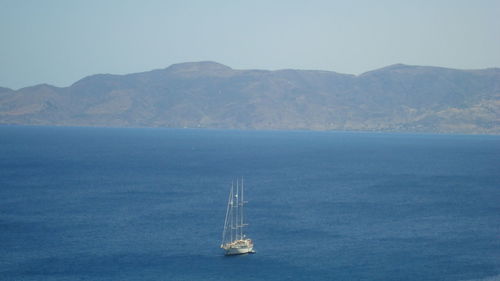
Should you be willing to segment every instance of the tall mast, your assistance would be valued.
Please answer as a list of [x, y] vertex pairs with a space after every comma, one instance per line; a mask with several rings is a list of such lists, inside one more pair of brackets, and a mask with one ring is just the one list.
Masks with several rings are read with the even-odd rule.
[[231, 207], [230, 216], [230, 240], [233, 241], [233, 237], [234, 221], [233, 222], [234, 215], [233, 213], [234, 209], [234, 190], [233, 183], [232, 181], [231, 190], [231, 199], [230, 203]]
[[226, 243], [225, 242], [226, 234], [228, 226], [229, 220], [228, 222], [228, 217], [230, 220], [230, 209], [231, 197], [232, 195], [230, 191], [228, 199], [228, 204], [227, 206], [225, 219], [223, 232], [222, 237], [222, 244]]
[[240, 201], [238, 197], [239, 197], [239, 181], [237, 178], [236, 195], [236, 205], [235, 216], [236, 234], [236, 238], [234, 239], [238, 240], [239, 230], [238, 228], [242, 226], [239, 225], [239, 201]]
[[243, 238], [243, 229], [244, 225], [243, 218], [244, 214], [243, 209], [244, 211], [243, 207], [245, 202], [244, 201], [244, 193], [243, 176], [241, 179], [241, 213], [240, 230], [240, 236], [242, 240]]

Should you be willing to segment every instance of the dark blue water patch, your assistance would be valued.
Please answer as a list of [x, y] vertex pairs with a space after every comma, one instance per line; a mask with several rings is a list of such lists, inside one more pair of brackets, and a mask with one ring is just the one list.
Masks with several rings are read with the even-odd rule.
[[[500, 272], [500, 212], [498, 203], [500, 199], [500, 139], [495, 136], [468, 136], [311, 132], [260, 132], [203, 130], [11, 127], [1, 127], [0, 133], [0, 279], [5, 280], [364, 280], [469, 280], [497, 276]], [[255, 242], [257, 254], [225, 258], [219, 248], [221, 234], [230, 182], [238, 176], [244, 176], [247, 195], [248, 234]]]
[[[160, 276], [167, 280], [191, 280], [200, 278], [207, 280], [233, 279], [236, 275], [240, 280], [261, 280], [265, 279], [278, 280], [292, 280], [296, 278], [303, 280], [313, 280], [310, 276], [330, 277], [324, 272], [298, 268], [292, 265], [275, 262], [271, 263], [264, 259], [256, 259], [248, 255], [235, 257], [187, 255], [170, 256], [166, 254], [157, 253], [143, 254], [126, 252], [112, 255], [102, 256], [79, 255], [74, 257], [46, 258], [35, 259], [22, 266], [22, 273], [16, 276], [28, 280], [36, 280], [48, 278], [56, 280], [67, 278], [89, 280], [101, 279], [124, 280], [156, 280]], [[138, 267], [142, 268], [141, 272], [136, 271]], [[288, 271], [282, 271], [285, 266]], [[17, 272], [11, 272], [14, 276]], [[198, 274], [202, 271], [203, 275]]]

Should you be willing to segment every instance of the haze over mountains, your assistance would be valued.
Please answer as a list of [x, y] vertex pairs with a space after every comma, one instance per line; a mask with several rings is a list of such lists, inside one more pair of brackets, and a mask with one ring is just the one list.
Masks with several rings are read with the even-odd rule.
[[68, 87], [60, 88], [45, 84], [14, 90], [0, 87], [0, 124], [86, 126], [143, 127], [254, 129], [360, 130], [379, 131], [500, 134], [500, 69], [464, 70], [398, 64], [367, 72], [358, 76], [318, 70], [238, 70], [213, 62], [179, 63], [163, 69], [125, 75], [100, 74], [86, 77]]

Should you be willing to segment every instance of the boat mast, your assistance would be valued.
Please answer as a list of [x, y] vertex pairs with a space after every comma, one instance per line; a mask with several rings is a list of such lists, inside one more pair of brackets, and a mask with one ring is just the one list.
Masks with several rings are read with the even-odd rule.
[[228, 203], [226, 211], [226, 214], [225, 219], [223, 232], [222, 237], [222, 244], [226, 243], [225, 242], [226, 234], [228, 226], [228, 220], [230, 212], [230, 208], [231, 196], [232, 196], [231, 191], [229, 194]]
[[237, 229], [242, 227], [239, 224], [239, 187], [239, 181], [237, 178], [236, 194], [235, 199], [236, 197], [236, 204], [235, 209], [236, 207], [235, 213], [235, 217], [236, 235], [235, 240], [239, 240], [238, 236], [239, 234], [239, 229]]
[[231, 190], [231, 199], [230, 203], [231, 207], [230, 216], [230, 241], [234, 241], [233, 237], [234, 221], [234, 186], [232, 181]]
[[[244, 200], [244, 185], [243, 178], [241, 178], [241, 185], [240, 183], [240, 179], [237, 179], [236, 185], [236, 189], [235, 191], [234, 181], [232, 181], [228, 201], [225, 220], [224, 225], [224, 230], [222, 236], [222, 242], [223, 246], [226, 242], [233, 242], [237, 240], [244, 240], [243, 227], [247, 225], [244, 222], [244, 203], [246, 203]], [[227, 239], [227, 235], [229, 235], [229, 239]]]
[[243, 229], [244, 225], [243, 218], [244, 215], [243, 208], [245, 202], [244, 201], [244, 193], [243, 176], [241, 179], [241, 213], [240, 230], [240, 236], [242, 240], [243, 238]]

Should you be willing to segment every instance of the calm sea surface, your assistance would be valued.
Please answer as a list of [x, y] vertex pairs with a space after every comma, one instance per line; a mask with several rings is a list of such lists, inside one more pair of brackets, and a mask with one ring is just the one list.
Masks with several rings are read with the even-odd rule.
[[[310, 132], [266, 132], [195, 130], [23, 127], [22, 127], [0, 127], [0, 280], [500, 280], [500, 136], [471, 136]], [[219, 247], [224, 220], [227, 197], [231, 181], [241, 176], [245, 179], [247, 206], [248, 234], [255, 242], [256, 254], [224, 258]]]

